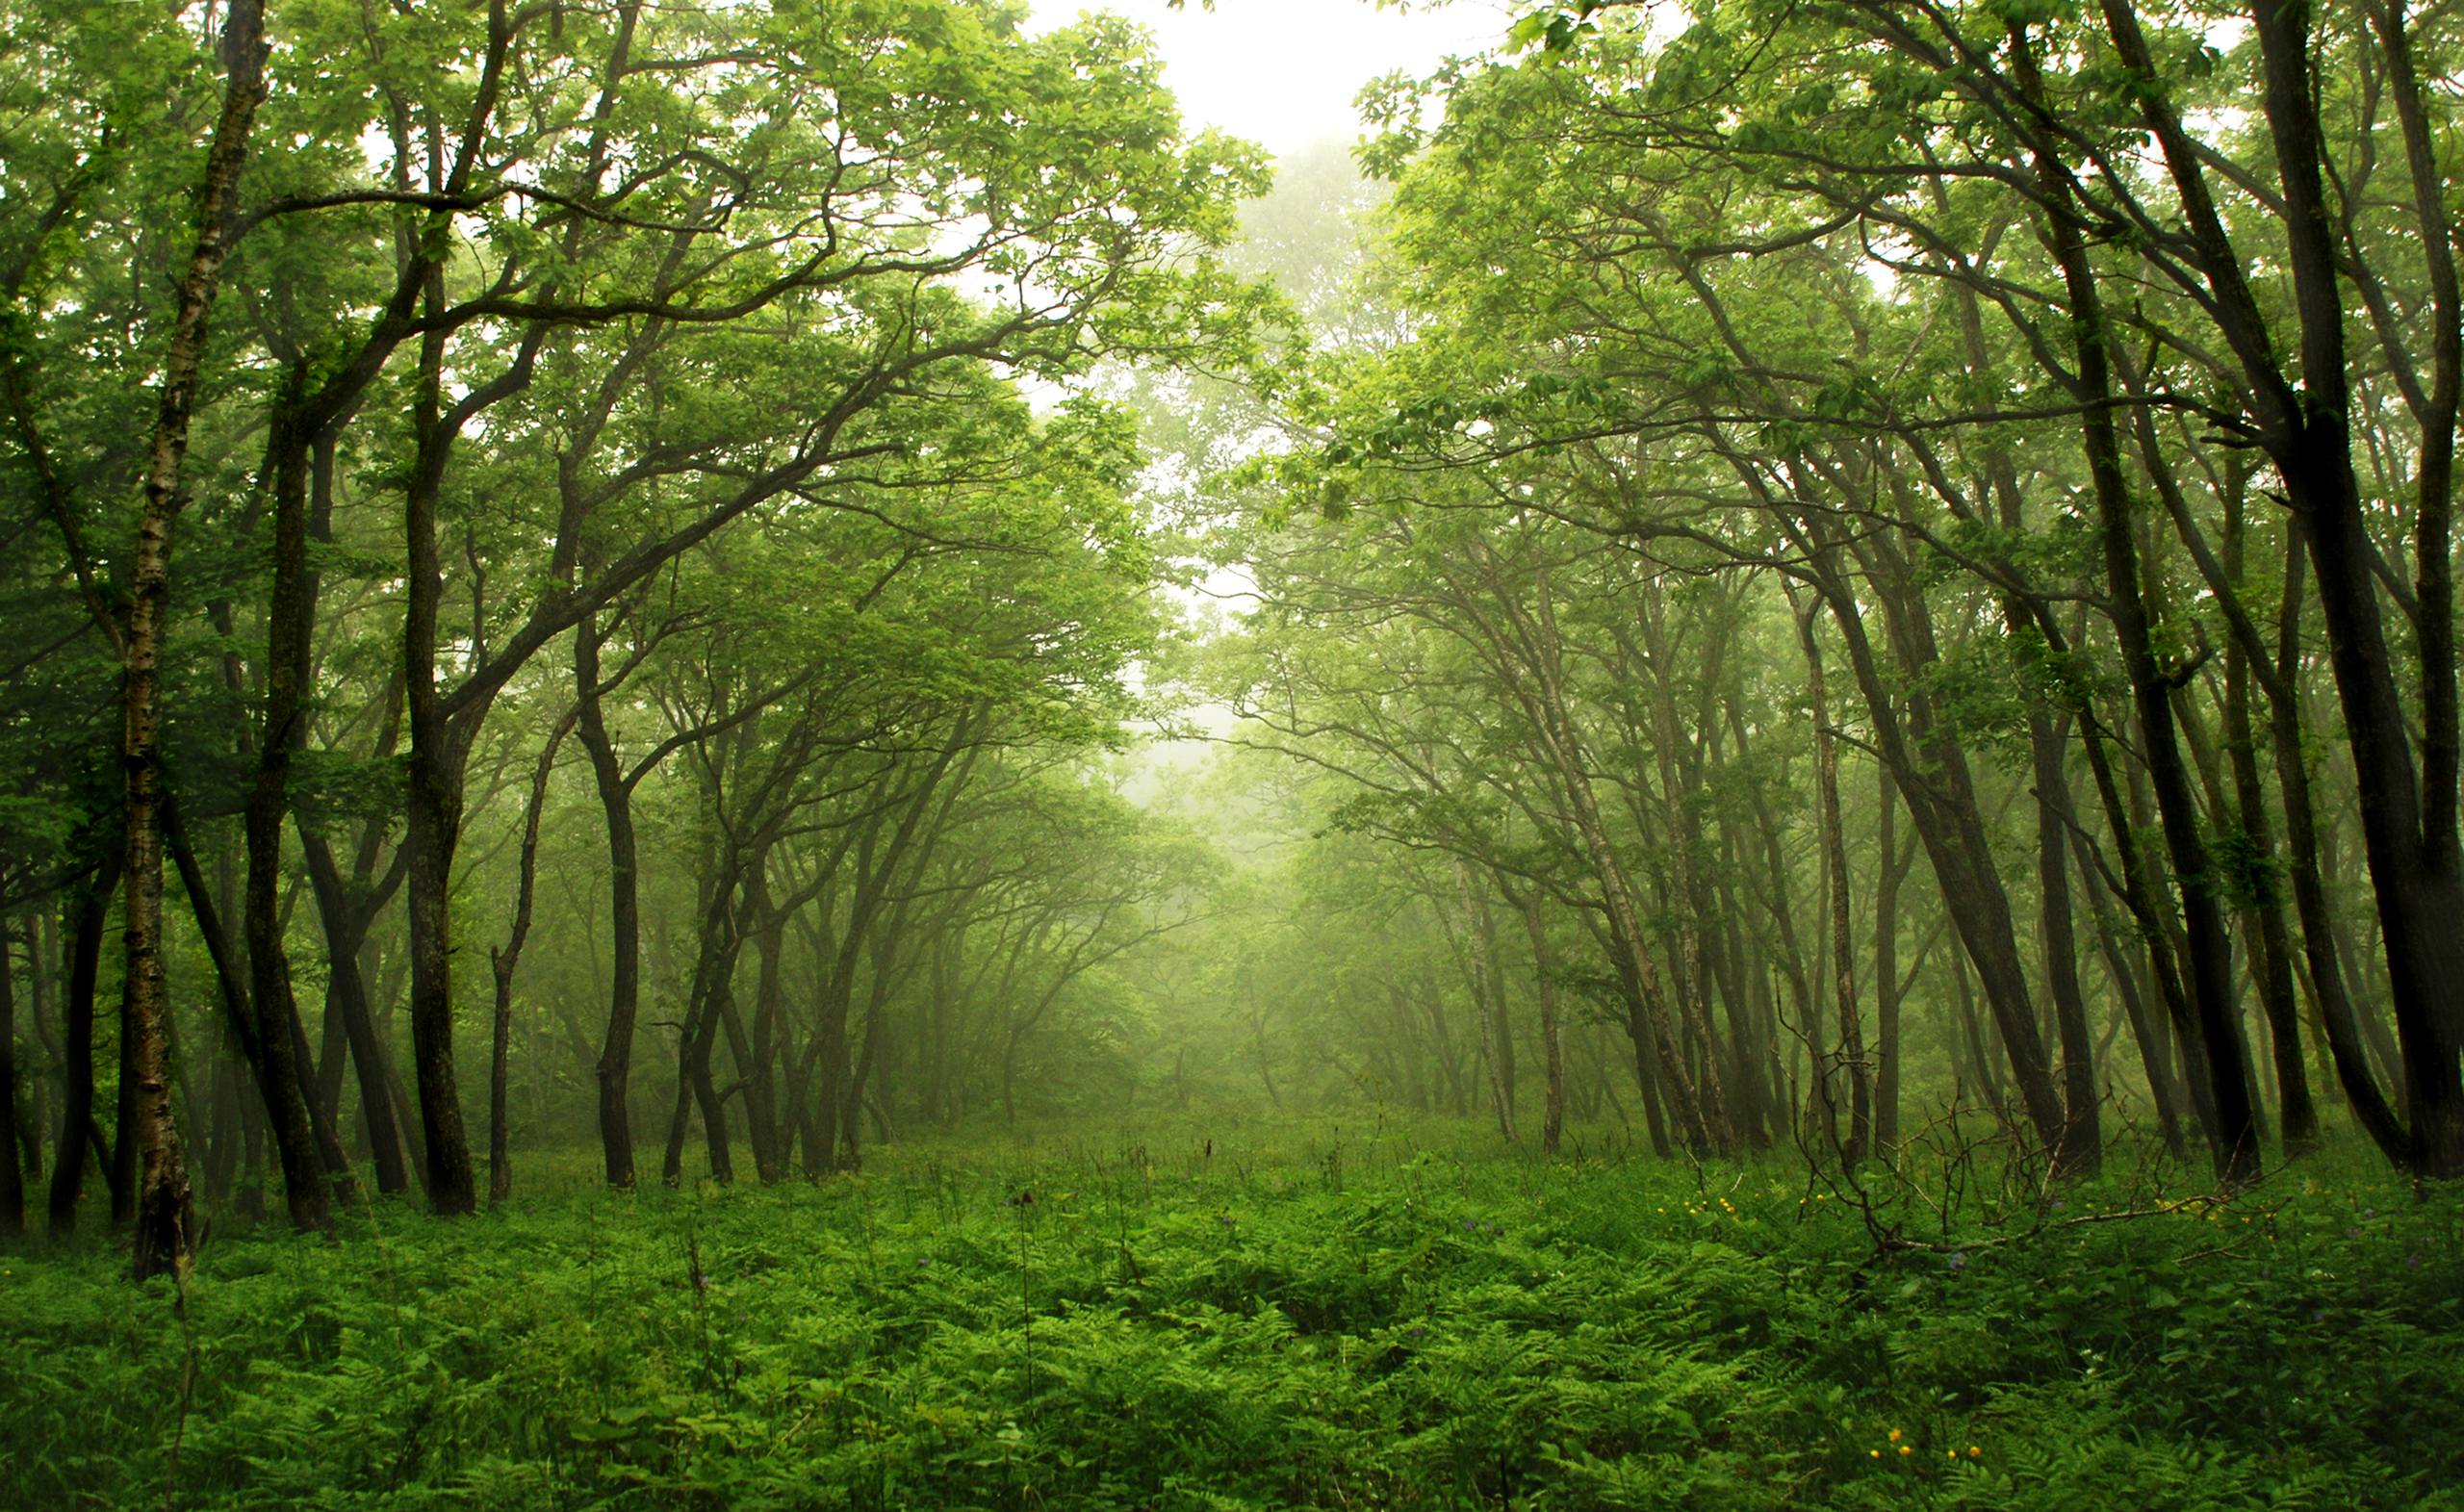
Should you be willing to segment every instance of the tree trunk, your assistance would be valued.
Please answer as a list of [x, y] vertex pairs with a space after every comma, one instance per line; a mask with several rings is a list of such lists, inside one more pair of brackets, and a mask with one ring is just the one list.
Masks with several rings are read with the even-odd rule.
[[2287, 855], [2304, 958], [2338, 1082], [2364, 1130], [2391, 1160], [2407, 1166], [2417, 1163], [2412, 1138], [2371, 1072], [2362, 1022], [2345, 982], [2335, 915], [2323, 878], [2297, 681], [2305, 556], [2298, 521], [2287, 523], [2284, 593], [2278, 623], [2278, 676], [2282, 690], [2271, 708], [2271, 746], [2285, 819]]
[[376, 1031], [367, 979], [360, 962], [368, 935], [367, 903], [352, 898], [325, 837], [302, 829], [300, 839], [326, 945], [328, 1005], [341, 1024], [359, 1090], [362, 1124], [375, 1166], [379, 1192], [392, 1195], [409, 1190], [411, 1171], [391, 1093], [389, 1058]]
[[311, 625], [306, 590], [306, 504], [308, 440], [294, 433], [287, 413], [275, 420], [273, 579], [270, 608], [264, 726], [244, 822], [246, 867], [244, 894], [244, 925], [258, 1059], [255, 1069], [284, 1179], [287, 1205], [295, 1228], [304, 1232], [323, 1230], [332, 1222], [301, 1077], [306, 1063], [296, 1058], [292, 1031], [295, 1011], [280, 905], [284, 823], [289, 805], [288, 777], [292, 753], [303, 744]]
[[599, 684], [601, 638], [595, 618], [585, 618], [576, 629], [574, 652], [578, 713], [578, 731], [590, 760], [607, 829], [613, 961], [606, 1034], [595, 1070], [599, 1094], [599, 1120], [607, 1183], [619, 1189], [631, 1189], [636, 1181], [629, 1113], [629, 1071], [638, 1009], [641, 958], [641, 928], [636, 833], [630, 807], [632, 789], [621, 768], [604, 723]]
[[895, 910], [876, 920], [868, 948], [870, 969], [861, 1050], [855, 1057], [847, 1092], [840, 1100], [839, 1168], [852, 1171], [860, 1167], [860, 1114], [873, 1083], [873, 1072], [886, 1035], [886, 1010], [892, 985], [902, 910]]
[[2042, 934], [2048, 987], [2055, 1011], [2065, 1105], [2064, 1140], [2058, 1151], [2058, 1166], [2067, 1173], [2093, 1174], [2100, 1166], [2102, 1148], [2100, 1101], [2092, 1034], [2079, 979], [2068, 861], [2069, 831], [2075, 822], [2064, 758], [2065, 736], [2041, 708], [2030, 710], [2029, 726], [2038, 812], [2038, 869]]
[[[2355, 776], [2362, 827], [2404, 1064], [2417, 1166], [2431, 1176], [2464, 1175], [2464, 1083], [2456, 1054], [2464, 1030], [2464, 853], [2457, 828], [2452, 606], [2443, 497], [2421, 500], [2422, 572], [2436, 596], [2420, 612], [2440, 621], [2421, 644], [2423, 682], [2430, 702], [2428, 786], [2417, 771], [2378, 602], [2375, 556], [2352, 459], [2341, 272], [2322, 166], [2306, 3], [2258, 0], [2251, 10], [2266, 87], [2266, 119], [2276, 149], [2300, 343], [2301, 386], [2277, 394], [2286, 414], [2264, 434], [2310, 548]], [[2444, 470], [2449, 439], [2432, 434], [2433, 461]], [[2439, 323], [2453, 324], [2451, 301]]]
[[2173, 1077], [2171, 1043], [2162, 1015], [2151, 1014], [2124, 944], [2131, 937], [2110, 913], [2099, 875], [2094, 869], [2086, 837], [2074, 830], [2070, 839], [2088, 893], [2102, 960], [2132, 1034], [2158, 1119], [2161, 1137], [2169, 1155], [2184, 1160], [2189, 1155], [2181, 1118], [2182, 1089]]
[[13, 1239], [24, 1232], [24, 1168], [20, 1157], [13, 945], [10, 931], [0, 927], [0, 1141], [5, 1141], [5, 1149], [0, 1149], [0, 1239]]
[[221, 1204], [231, 1196], [243, 1134], [240, 1105], [246, 1092], [241, 1082], [243, 1068], [236, 1048], [226, 1042], [221, 1053], [214, 1057], [209, 1095], [211, 1107], [206, 1151], [203, 1161], [205, 1192], [208, 1204]]
[[1875, 968], [1877, 1022], [1875, 1138], [1879, 1151], [1887, 1159], [1894, 1157], [1898, 1146], [1901, 1078], [1901, 996], [1897, 963], [1898, 892], [1902, 872], [1896, 840], [1897, 794], [1887, 764], [1877, 762], [1879, 863], [1877, 874], [1875, 923]]
[[[53, 962], [58, 959], [52, 910], [31, 911], [24, 924], [30, 1025], [34, 1045], [43, 1051], [42, 1069], [48, 1071], [60, 1063], [60, 1044], [52, 1017]], [[48, 1094], [48, 1077], [29, 1067], [18, 1108], [18, 1139], [23, 1150], [24, 1177], [30, 1188], [41, 1184], [44, 1170], [45, 1133], [52, 1125]]]
[[1463, 911], [1469, 961], [1465, 976], [1476, 1009], [1477, 1038], [1486, 1061], [1493, 1112], [1502, 1136], [1509, 1143], [1517, 1141], [1509, 1065], [1503, 1064], [1496, 1047], [1506, 1038], [1502, 1025], [1502, 1002], [1493, 1002], [1490, 994], [1502, 985], [1494, 965], [1495, 933], [1483, 900], [1474, 888], [1469, 864], [1459, 859], [1452, 862], [1459, 904]]
[[122, 757], [125, 773], [126, 968], [122, 1017], [132, 1042], [129, 1067], [137, 1082], [132, 1106], [142, 1164], [133, 1250], [133, 1272], [141, 1280], [166, 1269], [185, 1271], [194, 1245], [192, 1202], [171, 1105], [167, 987], [162, 956], [163, 843], [158, 812], [163, 795], [161, 662], [168, 632], [171, 526], [184, 502], [182, 474], [206, 344], [208, 318], [234, 234], [239, 182], [257, 107], [266, 94], [263, 0], [233, 0], [223, 18], [221, 44], [227, 84], [206, 164], [197, 238], [182, 281], [161, 381], [159, 411], [151, 442], [130, 586], [124, 653]]
[[1587, 774], [1578, 764], [1560, 763], [1560, 771], [1571, 797], [1576, 826], [1600, 884], [1608, 912], [1609, 934], [1619, 954], [1618, 968], [1630, 979], [1644, 1019], [1654, 1060], [1689, 1145], [1697, 1149], [1725, 1150], [1730, 1133], [1716, 1085], [1699, 1085], [1690, 1073], [1669, 1019], [1657, 971], [1651, 959], [1638, 910], [1622, 862], [1617, 858], [1598, 810]]
[[701, 1113], [712, 1177], [722, 1183], [732, 1181], [732, 1159], [723, 1102], [712, 1077], [710, 1064], [722, 1016], [727, 1012], [737, 945], [743, 937], [734, 912], [745, 861], [730, 843], [721, 848], [707, 893], [698, 941], [695, 970], [679, 1047], [679, 1079], [662, 1163], [662, 1180], [671, 1187], [681, 1184], [683, 1152], [694, 1109]]
[[[1976, 802], [1967, 757], [1944, 729], [1918, 685], [1907, 685], [1905, 710], [1894, 707], [1892, 687], [1877, 661], [1857, 595], [1837, 574], [1827, 571], [1816, 581], [1841, 637], [1861, 695], [1872, 715], [1878, 752], [1888, 767], [1929, 862], [1961, 948], [1953, 954], [1973, 966], [2032, 1132], [2046, 1149], [2059, 1149], [2066, 1121], [2040, 1036], [2024, 968], [2018, 956], [2009, 897], [1991, 862], [1991, 845]], [[1898, 561], [1876, 558], [1867, 563], [1890, 622], [1904, 666], [1921, 667], [1938, 658], [1928, 630], [1898, 599], [1905, 582]], [[1999, 1098], [1999, 1075], [1985, 1067], [1995, 1089]]]
[[[2037, 167], [2047, 202], [2056, 207], [2050, 227], [2053, 253], [2068, 298], [2076, 396], [2084, 405], [2079, 429], [2096, 505], [2109, 611], [2128, 677], [2145, 762], [2176, 884], [2197, 1025], [2217, 1118], [2209, 1130], [2219, 1174], [2237, 1183], [2257, 1175], [2259, 1151], [2254, 1110], [2248, 1102], [2231, 978], [2231, 947], [2169, 700], [2175, 681], [2153, 649], [2152, 619], [2141, 577], [2135, 514], [2111, 407], [2116, 393], [2102, 299], [2077, 220], [2067, 213], [2068, 184], [2065, 167], [2040, 156]], [[2031, 40], [2023, 24], [2013, 28], [2013, 53], [2023, 87], [2032, 97], [2040, 94]]]
[[452, 859], [459, 833], [460, 765], [449, 750], [438, 750], [451, 739], [432, 712], [427, 718], [414, 713], [405, 848], [410, 852], [405, 887], [409, 928], [411, 1021], [414, 1067], [431, 1207], [441, 1216], [464, 1216], [476, 1210], [475, 1178], [458, 1094], [452, 1045], [450, 963], [452, 948], [449, 903]]
[[765, 884], [761, 884], [755, 942], [758, 958], [752, 1040], [753, 1066], [748, 1073], [748, 1115], [756, 1130], [754, 1148], [758, 1180], [768, 1185], [786, 1176], [790, 1130], [780, 1115], [775, 1073], [779, 1054], [783, 1002], [783, 959], [785, 952], [786, 912], [772, 906]]
[[[1733, 1152], [1738, 1140], [1722, 1044], [1710, 1017], [1694, 900], [1698, 896], [1697, 828], [1683, 798], [1686, 785], [1676, 767], [1680, 751], [1689, 749], [1672, 688], [1674, 655], [1665, 634], [1663, 601], [1656, 578], [1650, 580], [1636, 618], [1650, 651], [1650, 689], [1656, 738], [1652, 742], [1669, 837], [1676, 905], [1669, 910], [1675, 925], [1677, 965], [1673, 974], [1685, 1027], [1700, 1044], [1703, 1059], [1694, 1090], [1710, 1146], [1722, 1154]], [[1549, 656], [1541, 677], [1547, 706], [1557, 722], [1556, 744], [1578, 764], [1579, 738], [1570, 715], [1555, 655], [1559, 644], [1547, 575], [1537, 577], [1537, 613]], [[1598, 824], [1587, 772], [1581, 774], [1584, 789], [1582, 807], [1591, 810], [1587, 823]]]
[[[2250, 704], [2250, 664], [2246, 650], [2236, 637], [2225, 648], [2223, 735], [2246, 863], [2242, 888], [2246, 898], [2245, 935], [2258, 946], [2252, 968], [2270, 1033], [2283, 1146], [2289, 1156], [2314, 1148], [2320, 1140], [2318, 1112], [2311, 1094], [2299, 1038], [2299, 1016], [2290, 937], [2284, 914], [2282, 890], [2272, 864], [2275, 851], [2258, 762]], [[2238, 474], [2226, 500], [2225, 570], [2238, 582], [2244, 564], [2243, 491]]]
[[[453, 1049], [450, 888], [463, 814], [470, 729], [448, 708], [437, 679], [444, 587], [438, 520], [440, 494], [460, 415], [448, 419], [443, 404], [446, 335], [440, 324], [422, 334], [410, 415], [417, 448], [403, 499], [404, 597], [400, 648], [407, 728], [405, 887], [410, 983], [408, 1001], [427, 1192], [432, 1209], [440, 1216], [467, 1216], [477, 1209], [475, 1174], [459, 1095]], [[424, 269], [423, 303], [431, 316], [447, 306], [443, 269], [432, 265]]]
[[703, 1121], [706, 1158], [712, 1179], [724, 1185], [732, 1181], [732, 1148], [725, 1118], [725, 1111], [708, 1067], [715, 1042], [719, 1012], [714, 997], [706, 996], [690, 1013], [679, 1046], [679, 1076], [662, 1160], [662, 1182], [673, 1188], [682, 1184], [683, 1156], [696, 1110]]
[[113, 1131], [107, 1165], [107, 1185], [110, 1200], [110, 1222], [115, 1229], [127, 1227], [134, 1221], [139, 1166], [138, 1071], [136, 1062], [139, 1040], [129, 1022], [124, 1002], [116, 1034], [117, 1059]]
[[78, 900], [70, 928], [63, 1014], [62, 1121], [54, 1149], [54, 1165], [48, 1197], [47, 1232], [56, 1237], [73, 1234], [93, 1117], [94, 1095], [92, 1041], [100, 954], [110, 899], [118, 882], [124, 860], [117, 852], [109, 856]]
[[554, 728], [535, 762], [525, 813], [525, 826], [519, 853], [516, 907], [507, 943], [490, 952], [494, 997], [491, 1039], [489, 1199], [491, 1207], [500, 1205], [510, 1193], [509, 1124], [507, 1102], [508, 1061], [514, 977], [532, 921], [541, 819], [556, 754], [574, 720], [570, 713]]
[[1759, 971], [1758, 956], [1749, 947], [1747, 918], [1731, 880], [1741, 868], [1736, 825], [1722, 824], [1722, 864], [1708, 869], [1710, 895], [1696, 910], [1704, 917], [1700, 928], [1712, 938], [1704, 953], [1728, 1012], [1732, 1055], [1726, 1066], [1731, 1095], [1731, 1115], [1740, 1147], [1755, 1150], [1770, 1148], [1773, 1120], [1767, 1085], [1758, 1067], [1764, 1053], [1760, 1022], [1750, 985]]
[[[1984, 1025], [1977, 1013], [1969, 977], [1971, 961], [1962, 950], [1955, 948], [1949, 953], [1957, 1011], [1956, 1026], [1964, 1031], [1975, 1083], [1998, 1116], [2007, 1116], [2006, 1097], [1997, 1060], [1987, 1042]], [[1953, 1057], [1956, 1075], [1957, 1052]]]
[[1541, 1018], [1544, 1073], [1546, 1085], [1541, 1144], [1543, 1154], [1556, 1155], [1561, 1141], [1565, 1109], [1564, 1050], [1553, 957], [1535, 888], [1521, 897], [1521, 910], [1534, 957], [1534, 987]]
[[1823, 854], [1829, 904], [1827, 932], [1832, 945], [1834, 986], [1839, 1041], [1835, 1064], [1815, 1067], [1826, 1121], [1835, 1132], [1835, 1088], [1837, 1068], [1848, 1072], [1851, 1097], [1850, 1134], [1837, 1152], [1843, 1165], [1852, 1167], [1862, 1162], [1872, 1145], [1871, 1068], [1866, 1060], [1857, 995], [1846, 848], [1838, 784], [1836, 741], [1831, 727], [1819, 643], [1810, 606], [1795, 616], [1808, 668], [1808, 691], [1812, 713], [1817, 797], [1823, 834]]
[[[817, 1059], [812, 1099], [821, 1141], [817, 1174], [844, 1169], [838, 1141], [845, 1115], [841, 1104], [850, 1096], [852, 1076], [849, 1037], [853, 986], [853, 957], [848, 947], [856, 929], [852, 922], [834, 961], [829, 963], [820, 1001], [816, 1006], [815, 1048]], [[1007, 1078], [1009, 1062], [1005, 1060], [1004, 1107], [1014, 1103]]]
[[[180, 822], [176, 805], [167, 800], [162, 810], [165, 834], [190, 900], [192, 913], [217, 975], [226, 1028], [264, 1101], [269, 1087], [265, 1039], [270, 1033], [280, 1035], [289, 1047], [289, 1062], [295, 1072], [313, 1060], [296, 1011], [283, 1013], [284, 1023], [270, 1026], [261, 1021], [248, 963], [242, 961], [242, 947], [230, 937], [215, 892], [229, 893], [227, 868], [219, 888], [211, 888]], [[308, 1165], [331, 1184], [333, 1198], [348, 1202], [356, 1192], [348, 1160], [333, 1121], [320, 1102], [306, 1096], [294, 1079], [295, 1101], [307, 1119], [306, 1146], [314, 1155]]]

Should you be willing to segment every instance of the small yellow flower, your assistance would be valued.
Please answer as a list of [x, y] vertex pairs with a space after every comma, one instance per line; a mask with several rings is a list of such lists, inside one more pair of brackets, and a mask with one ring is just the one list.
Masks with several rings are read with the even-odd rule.
[[1970, 1459], [1981, 1457], [1982, 1448], [1978, 1446], [1972, 1445], [1968, 1448], [1967, 1452]]
[[1880, 1449], [1873, 1449], [1869, 1451], [1869, 1457], [1878, 1460], [1882, 1457]]
[[1898, 1428], [1892, 1428], [1888, 1434], [1888, 1440], [1896, 1445], [1903, 1437], [1903, 1431]]
[[1903, 1456], [1912, 1455], [1912, 1446], [1903, 1445], [1899, 1448], [1899, 1453]]

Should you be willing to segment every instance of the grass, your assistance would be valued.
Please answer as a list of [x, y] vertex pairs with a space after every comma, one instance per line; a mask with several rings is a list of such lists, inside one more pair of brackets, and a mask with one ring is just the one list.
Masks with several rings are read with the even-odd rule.
[[[897, 1507], [2464, 1508], [2464, 1196], [2413, 1193], [2358, 1151], [2319, 1156], [2226, 1206], [2059, 1228], [2017, 1243], [1877, 1256], [1859, 1218], [1783, 1163], [1706, 1168], [1591, 1154], [1547, 1163], [1498, 1153], [1480, 1130], [1358, 1120], [928, 1145], [878, 1153], [866, 1174], [821, 1184], [612, 1195], [592, 1186], [587, 1152], [523, 1166], [526, 1194], [503, 1211], [450, 1224], [392, 1203], [349, 1214], [336, 1242], [225, 1228], [202, 1253], [182, 1327], [171, 1287], [134, 1288], [104, 1241], [0, 1256], [0, 1502], [11, 1506]], [[2066, 1195], [2083, 1217], [2124, 1198], [2092, 1185]]]

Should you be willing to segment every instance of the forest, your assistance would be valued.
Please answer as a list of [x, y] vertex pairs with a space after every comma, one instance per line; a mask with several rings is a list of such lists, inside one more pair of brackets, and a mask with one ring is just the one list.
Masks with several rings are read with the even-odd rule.
[[947, 1508], [2464, 1508], [2464, 794], [2455, 511], [2464, 365], [2464, 7], [2442, 0], [1355, 0], [1382, 27], [1480, 10], [1487, 42], [1360, 74], [1356, 134], [1275, 151], [1189, 108], [1163, 38], [1267, 15], [1291, 56], [1336, 45], [1332, 0], [0, 0], [0, 1507]]

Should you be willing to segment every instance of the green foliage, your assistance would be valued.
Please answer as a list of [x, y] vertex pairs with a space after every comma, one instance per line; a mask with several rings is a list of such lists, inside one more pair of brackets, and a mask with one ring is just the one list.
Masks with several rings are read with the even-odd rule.
[[2108, 1222], [2119, 1186], [2073, 1190], [2055, 1228], [2017, 1243], [1877, 1259], [1857, 1217], [1773, 1167], [1686, 1168], [1590, 1156], [1547, 1165], [1492, 1156], [1473, 1129], [1361, 1123], [1153, 1130], [1057, 1151], [961, 1145], [899, 1151], [895, 1169], [812, 1186], [607, 1196], [573, 1163], [566, 1190], [472, 1222], [439, 1223], [386, 1207], [351, 1217], [338, 1245], [258, 1231], [211, 1243], [188, 1295], [189, 1341], [167, 1286], [133, 1295], [101, 1247], [10, 1258], [0, 1281], [0, 1450], [18, 1504], [264, 1506], [1192, 1507], [1356, 1506], [1998, 1508], [2462, 1505], [2447, 1473], [2458, 1456], [2464, 1203], [2331, 1162], [2226, 1204]]

